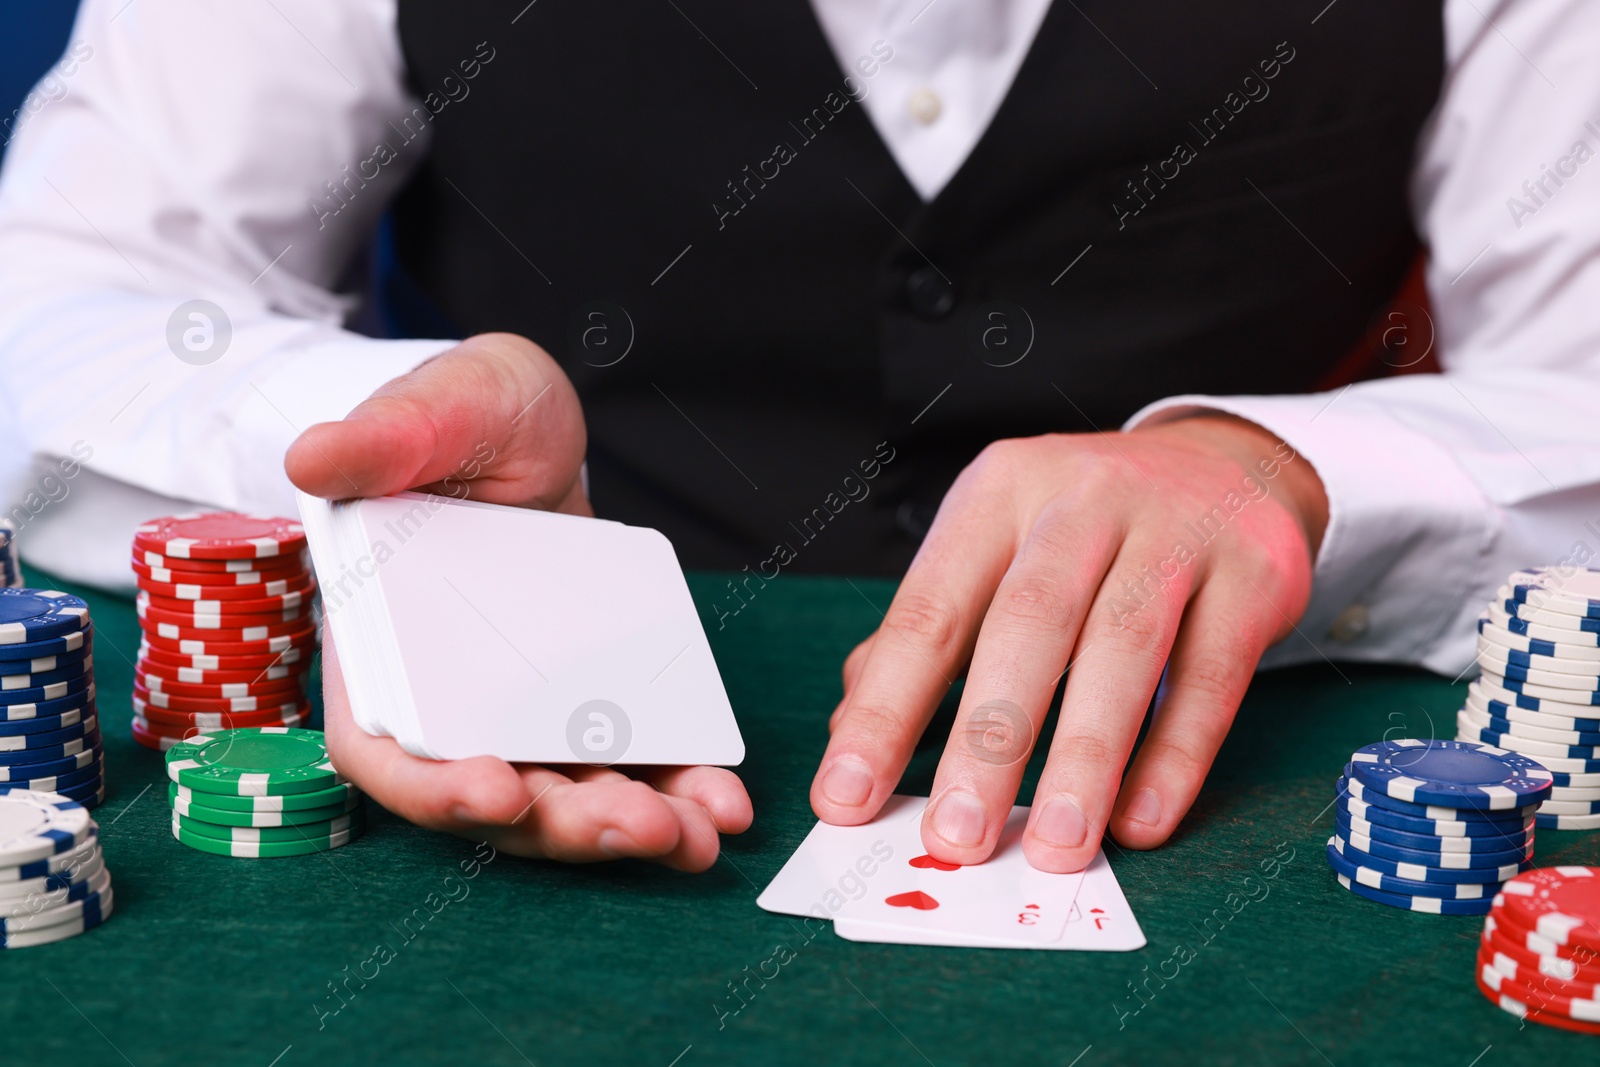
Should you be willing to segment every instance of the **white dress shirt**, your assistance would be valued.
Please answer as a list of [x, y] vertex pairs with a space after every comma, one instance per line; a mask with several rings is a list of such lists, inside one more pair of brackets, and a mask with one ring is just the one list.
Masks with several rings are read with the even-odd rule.
[[[85, 0], [57, 80], [19, 122], [0, 177], [0, 482], [26, 561], [93, 584], [126, 589], [129, 534], [137, 521], [196, 502], [260, 512], [293, 513], [293, 499], [280, 462], [289, 442], [310, 423], [340, 418], [379, 385], [446, 348], [451, 341], [374, 341], [341, 328], [356, 299], [338, 294], [354, 257], [420, 157], [388, 164], [339, 215], [320, 226], [308, 203], [324, 182], [369, 156], [391, 121], [409, 111], [392, 0], [245, 0], [224, 5], [197, 0]], [[1452, 674], [1472, 662], [1471, 618], [1512, 568], [1600, 553], [1600, 126], [1600, 5], [1579, 0], [1445, 0], [1447, 76], [1441, 102], [1420, 140], [1411, 190], [1415, 216], [1431, 252], [1427, 279], [1444, 373], [1375, 381], [1327, 395], [1169, 398], [1138, 413], [1130, 424], [1199, 408], [1231, 411], [1281, 434], [1322, 476], [1333, 508], [1307, 616], [1267, 662], [1358, 659], [1415, 662]], [[883, 40], [895, 50], [870, 81], [863, 107], [915, 189], [932, 198], [960, 166], [997, 110], [1041, 22], [1049, 0], [812, 0], [825, 34], [845, 69]], [[223, 357], [200, 367], [175, 359], [167, 335], [176, 308], [197, 298], [223, 307], [232, 333]], [[66, 478], [59, 458], [81, 459]], [[179, 317], [177, 336], [201, 322]]]

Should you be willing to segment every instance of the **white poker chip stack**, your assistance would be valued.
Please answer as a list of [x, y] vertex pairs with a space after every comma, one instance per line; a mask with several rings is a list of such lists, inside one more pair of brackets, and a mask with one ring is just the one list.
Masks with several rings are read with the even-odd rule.
[[6, 519], [0, 517], [0, 587], [16, 588], [22, 586], [23, 581], [15, 543], [15, 527]]
[[67, 939], [99, 925], [112, 914], [113, 896], [111, 881], [98, 841], [98, 827], [84, 806], [59, 794], [26, 790], [13, 790], [0, 796], [0, 948], [11, 949], [42, 945]]
[[1458, 738], [1487, 744], [1531, 757], [1554, 773], [1551, 797], [1542, 803], [1535, 818], [1538, 827], [1559, 830], [1590, 830], [1600, 828], [1600, 571], [1566, 564], [1515, 571], [1489, 604], [1478, 621], [1477, 658], [1481, 670], [1457, 716]]

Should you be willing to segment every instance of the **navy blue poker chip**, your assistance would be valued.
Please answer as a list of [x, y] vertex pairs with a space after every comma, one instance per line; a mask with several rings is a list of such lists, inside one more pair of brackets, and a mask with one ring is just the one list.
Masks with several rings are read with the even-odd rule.
[[1358, 781], [1351, 778], [1353, 767], [1347, 763], [1344, 775], [1337, 782], [1338, 793], [1396, 812], [1422, 818], [1437, 820], [1477, 821], [1481, 820], [1498, 821], [1517, 826], [1535, 813], [1538, 804], [1529, 804], [1517, 809], [1497, 811], [1452, 808], [1403, 801], [1366, 788]]
[[0, 763], [0, 785], [55, 776], [63, 775], [98, 763], [103, 755], [98, 734], [94, 737], [92, 746], [74, 754], [35, 763]]
[[74, 678], [44, 686], [0, 691], [0, 707], [29, 704], [35, 704], [60, 699], [85, 691], [92, 682], [92, 676], [85, 674], [81, 674]]
[[73, 724], [49, 731], [13, 735], [0, 737], [0, 755], [11, 752], [26, 751], [35, 751], [65, 744], [82, 737], [87, 733], [97, 729], [97, 716], [90, 716]]
[[[103, 800], [105, 785], [102, 777], [97, 773], [92, 779], [69, 786], [60, 786], [50, 791], [77, 802], [87, 808], [94, 808]], [[10, 786], [0, 782], [0, 793], [8, 792], [17, 786]]]
[[81, 786], [87, 783], [99, 783], [102, 777], [103, 765], [100, 760], [95, 760], [68, 772], [30, 778], [15, 778], [0, 782], [0, 791], [22, 788], [42, 792], [56, 792]]
[[1411, 880], [1449, 884], [1487, 884], [1507, 881], [1521, 871], [1533, 867], [1531, 862], [1504, 865], [1498, 868], [1480, 869], [1473, 868], [1461, 869], [1442, 868], [1396, 861], [1373, 855], [1348, 843], [1342, 836], [1336, 834], [1329, 839], [1329, 845], [1352, 862], [1364, 867], [1386, 874]]
[[82, 630], [88, 623], [88, 606], [80, 598], [56, 591], [21, 588], [0, 588], [0, 645], [32, 643]]
[[1531, 815], [1527, 819], [1493, 820], [1439, 820], [1407, 815], [1345, 795], [1339, 802], [1339, 808], [1350, 815], [1371, 823], [1410, 833], [1443, 837], [1481, 837], [1502, 838], [1508, 833], [1516, 833], [1528, 825]]
[[83, 661], [92, 651], [92, 641], [85, 641], [78, 648], [54, 654], [24, 659], [0, 659], [0, 676], [7, 676], [15, 674], [30, 674], [64, 668]]
[[101, 740], [98, 728], [93, 732], [64, 743], [18, 750], [0, 751], [0, 765], [12, 768], [24, 767], [32, 764], [45, 763], [72, 757], [98, 746]]
[[1342, 886], [1356, 895], [1381, 904], [1410, 911], [1444, 915], [1477, 916], [1487, 915], [1492, 907], [1492, 899], [1461, 900], [1419, 896], [1408, 896], [1379, 890], [1352, 880], [1339, 873], [1336, 878]]
[[1353, 847], [1374, 856], [1402, 863], [1448, 869], [1485, 870], [1513, 865], [1531, 857], [1532, 841], [1513, 849], [1472, 853], [1442, 852], [1409, 848], [1383, 840], [1376, 840], [1363, 833], [1352, 831], [1348, 824], [1335, 819], [1335, 833]]
[[1472, 854], [1487, 854], [1526, 849], [1532, 838], [1532, 827], [1520, 827], [1497, 834], [1480, 836], [1441, 836], [1428, 833], [1412, 833], [1383, 824], [1367, 822], [1349, 814], [1348, 810], [1336, 809], [1335, 824], [1347, 838], [1350, 832], [1359, 833], [1375, 841], [1382, 841], [1399, 847], [1428, 852]]
[[1388, 892], [1412, 896], [1427, 896], [1451, 899], [1491, 899], [1501, 886], [1501, 882], [1452, 884], [1420, 881], [1396, 877], [1354, 863], [1330, 844], [1326, 849], [1327, 859], [1333, 870], [1355, 882]]
[[28, 704], [0, 704], [0, 722], [17, 721], [57, 715], [67, 711], [83, 708], [95, 702], [96, 686], [92, 682], [82, 690], [54, 700], [46, 700]]
[[[77, 662], [67, 664], [51, 669], [30, 673], [0, 674], [0, 694], [20, 689], [43, 687], [82, 676], [92, 670], [92, 659], [86, 658]], [[1, 671], [5, 664], [0, 664]]]
[[1544, 800], [1551, 790], [1551, 772], [1534, 760], [1523, 755], [1467, 741], [1402, 739], [1366, 745], [1352, 754], [1351, 765], [1355, 779], [1375, 792], [1412, 803], [1458, 808], [1501, 810], [1518, 808]]
[[81, 708], [73, 709], [54, 715], [28, 719], [8, 720], [0, 720], [0, 739], [25, 734], [43, 733], [61, 729], [70, 726], [96, 714], [95, 704], [91, 702]]
[[93, 625], [86, 625], [83, 629], [52, 638], [31, 642], [7, 644], [0, 643], [0, 662], [8, 663], [19, 660], [30, 660], [69, 653], [85, 649], [92, 641]]

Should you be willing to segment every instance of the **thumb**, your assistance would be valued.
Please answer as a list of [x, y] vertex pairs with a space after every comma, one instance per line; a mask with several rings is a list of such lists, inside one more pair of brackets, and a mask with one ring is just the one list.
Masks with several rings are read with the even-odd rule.
[[482, 334], [466, 340], [410, 372], [385, 384], [341, 421], [312, 425], [292, 443], [284, 460], [289, 480], [306, 492], [329, 499], [377, 496], [438, 483], [446, 494], [498, 503], [570, 510], [587, 442], [581, 406], [569, 379], [551, 357], [531, 341], [508, 334]]

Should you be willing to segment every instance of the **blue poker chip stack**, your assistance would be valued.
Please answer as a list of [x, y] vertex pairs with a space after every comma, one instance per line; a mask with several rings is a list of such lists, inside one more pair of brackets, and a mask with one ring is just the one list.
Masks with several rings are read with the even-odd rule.
[[103, 756], [96, 712], [92, 648], [93, 631], [86, 602], [63, 592], [23, 588], [0, 588], [0, 794], [22, 789], [54, 793], [92, 809], [104, 798]]
[[25, 948], [68, 939], [98, 925], [111, 914], [113, 899], [111, 880], [98, 842], [98, 828], [84, 806], [57, 793], [15, 789], [0, 796], [0, 949]]
[[15, 527], [7, 520], [0, 517], [0, 587], [13, 588], [22, 586], [23, 581], [15, 543]]
[[1378, 903], [1408, 910], [1450, 915], [1487, 915], [1502, 884], [1532, 865], [1536, 809], [1551, 791], [1551, 772], [1527, 756], [1472, 741], [1402, 739], [1371, 744], [1355, 752], [1338, 782], [1334, 836], [1328, 841], [1327, 856], [1340, 884], [1352, 893]]
[[1550, 798], [1542, 804], [1535, 820], [1540, 828], [1563, 830], [1600, 829], [1600, 571], [1570, 565], [1517, 570], [1499, 590], [1478, 621], [1477, 660], [1481, 670], [1457, 716], [1458, 739], [1477, 741], [1529, 756], [1544, 764], [1555, 776]]

